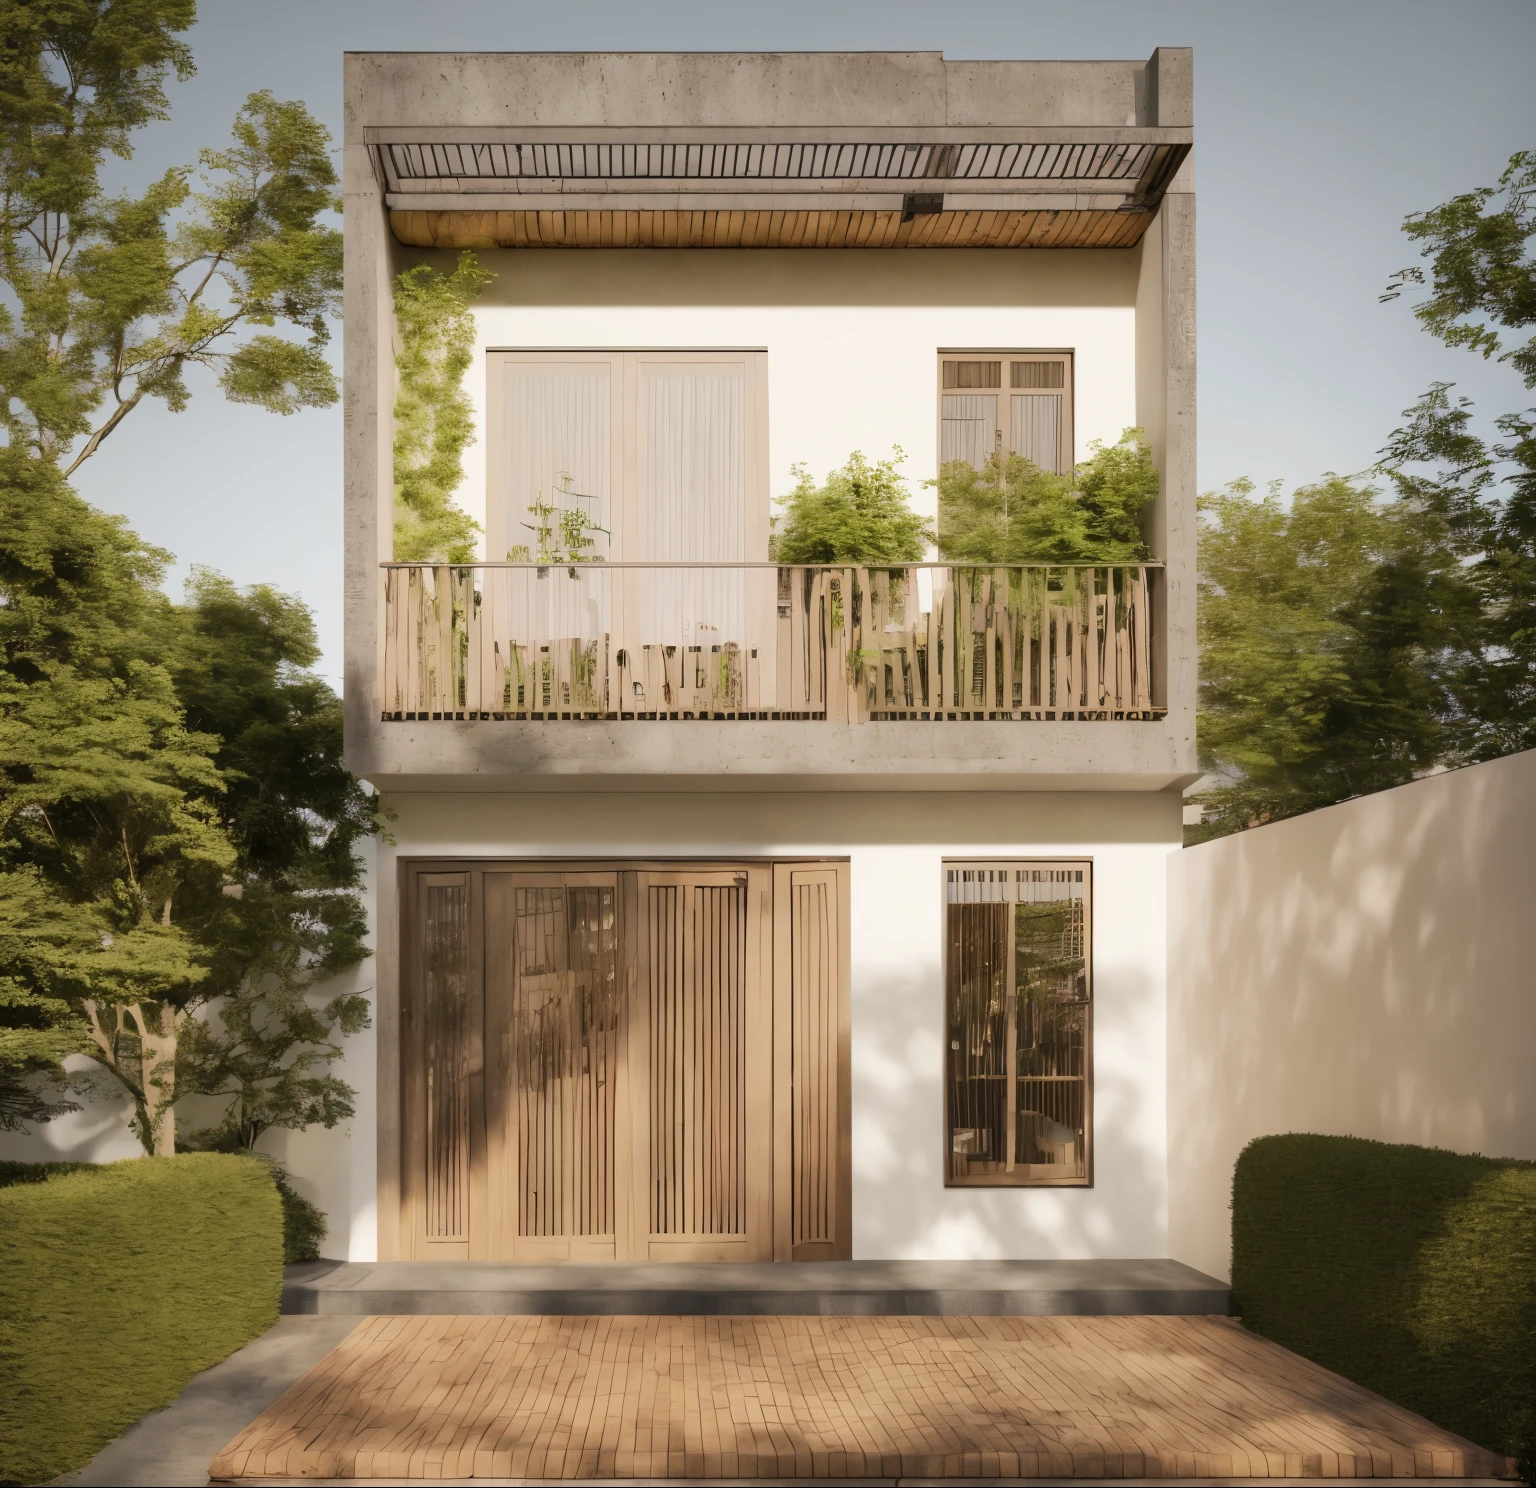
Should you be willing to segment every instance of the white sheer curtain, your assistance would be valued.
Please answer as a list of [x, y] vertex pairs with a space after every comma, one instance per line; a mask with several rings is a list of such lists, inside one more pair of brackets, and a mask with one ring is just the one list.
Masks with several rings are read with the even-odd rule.
[[[602, 363], [508, 362], [503, 373], [506, 440], [505, 481], [500, 495], [506, 551], [491, 555], [498, 560], [522, 545], [533, 562], [540, 557], [539, 522], [552, 525], [551, 548], [565, 550], [558, 511], [542, 519], [531, 510], [536, 502], [585, 513], [592, 525], [588, 558], [612, 558], [611, 423], [612, 390], [610, 368]], [[525, 570], [508, 575], [508, 596], [519, 619], [513, 621], [531, 641], [600, 641], [612, 626], [608, 575], [553, 567], [540, 574]]]
[[[743, 364], [657, 361], [640, 363], [638, 401], [639, 555], [647, 562], [739, 563], [747, 558], [746, 395]], [[649, 575], [642, 591], [640, 644], [696, 645], [703, 648], [745, 640], [744, 576], [740, 571], [699, 569]]]
[[503, 499], [508, 547], [526, 543], [537, 556], [537, 536], [529, 529], [538, 522], [529, 509], [537, 499], [583, 511], [601, 531], [590, 533], [596, 544], [591, 551], [596, 557], [611, 558], [609, 534], [613, 529], [610, 484], [611, 456], [611, 393], [608, 367], [581, 363], [512, 363], [504, 371], [505, 409], [508, 444]]
[[996, 395], [945, 394], [942, 399], [940, 465], [955, 460], [966, 460], [978, 469], [982, 468], [993, 452], [995, 443], [997, 403]]
[[1011, 446], [1014, 452], [1026, 457], [1043, 470], [1059, 473], [1062, 396], [1058, 393], [1016, 393], [1011, 396]]

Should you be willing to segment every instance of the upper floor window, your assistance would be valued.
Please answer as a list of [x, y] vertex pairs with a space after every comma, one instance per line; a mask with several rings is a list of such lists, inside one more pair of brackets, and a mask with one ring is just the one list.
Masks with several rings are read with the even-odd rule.
[[940, 464], [963, 459], [981, 469], [992, 455], [1022, 454], [1045, 471], [1069, 473], [1073, 462], [1072, 402], [1073, 354], [1067, 351], [956, 350], [939, 353]]
[[583, 351], [492, 351], [488, 367], [488, 430], [487, 553], [496, 562], [514, 555], [537, 562], [543, 529], [546, 549], [569, 552], [578, 533], [585, 558], [602, 561], [723, 563], [766, 560], [769, 512], [766, 441], [766, 352], [705, 350]]
[[1091, 1181], [1092, 1010], [1091, 981], [1091, 864], [1085, 861], [1018, 860], [998, 862], [945, 862], [946, 1186], [1087, 1186]]

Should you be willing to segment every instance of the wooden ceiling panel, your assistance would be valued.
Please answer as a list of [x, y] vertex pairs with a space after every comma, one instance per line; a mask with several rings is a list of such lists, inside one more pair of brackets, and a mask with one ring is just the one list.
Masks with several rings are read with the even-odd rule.
[[947, 211], [919, 214], [903, 222], [900, 211], [723, 210], [589, 211], [435, 211], [396, 209], [389, 212], [392, 231], [401, 244], [423, 248], [1128, 248], [1138, 244], [1154, 213], [1060, 209]]

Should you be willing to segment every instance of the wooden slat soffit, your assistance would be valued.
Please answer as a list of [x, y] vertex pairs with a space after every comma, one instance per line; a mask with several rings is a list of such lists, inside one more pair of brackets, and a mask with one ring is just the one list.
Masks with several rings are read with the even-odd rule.
[[917, 139], [883, 130], [809, 132], [564, 130], [480, 131], [472, 139], [458, 131], [367, 131], [394, 233], [406, 245], [428, 247], [1128, 247], [1138, 242], [1191, 145], [1189, 129], [1038, 129], [930, 130]]
[[417, 248], [826, 248], [1130, 248], [1138, 244], [1152, 221], [1152, 212], [1045, 210], [1019, 211], [938, 211], [904, 219], [901, 211], [838, 210], [686, 211], [391, 211], [389, 223], [398, 242]]

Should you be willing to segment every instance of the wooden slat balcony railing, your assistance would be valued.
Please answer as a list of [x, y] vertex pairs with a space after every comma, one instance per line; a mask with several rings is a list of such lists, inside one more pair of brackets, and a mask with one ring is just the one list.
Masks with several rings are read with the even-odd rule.
[[905, 720], [1147, 719], [1165, 711], [1153, 698], [1152, 643], [1160, 564], [1092, 566], [667, 564], [384, 564], [382, 713], [385, 720], [800, 719], [847, 723]]

